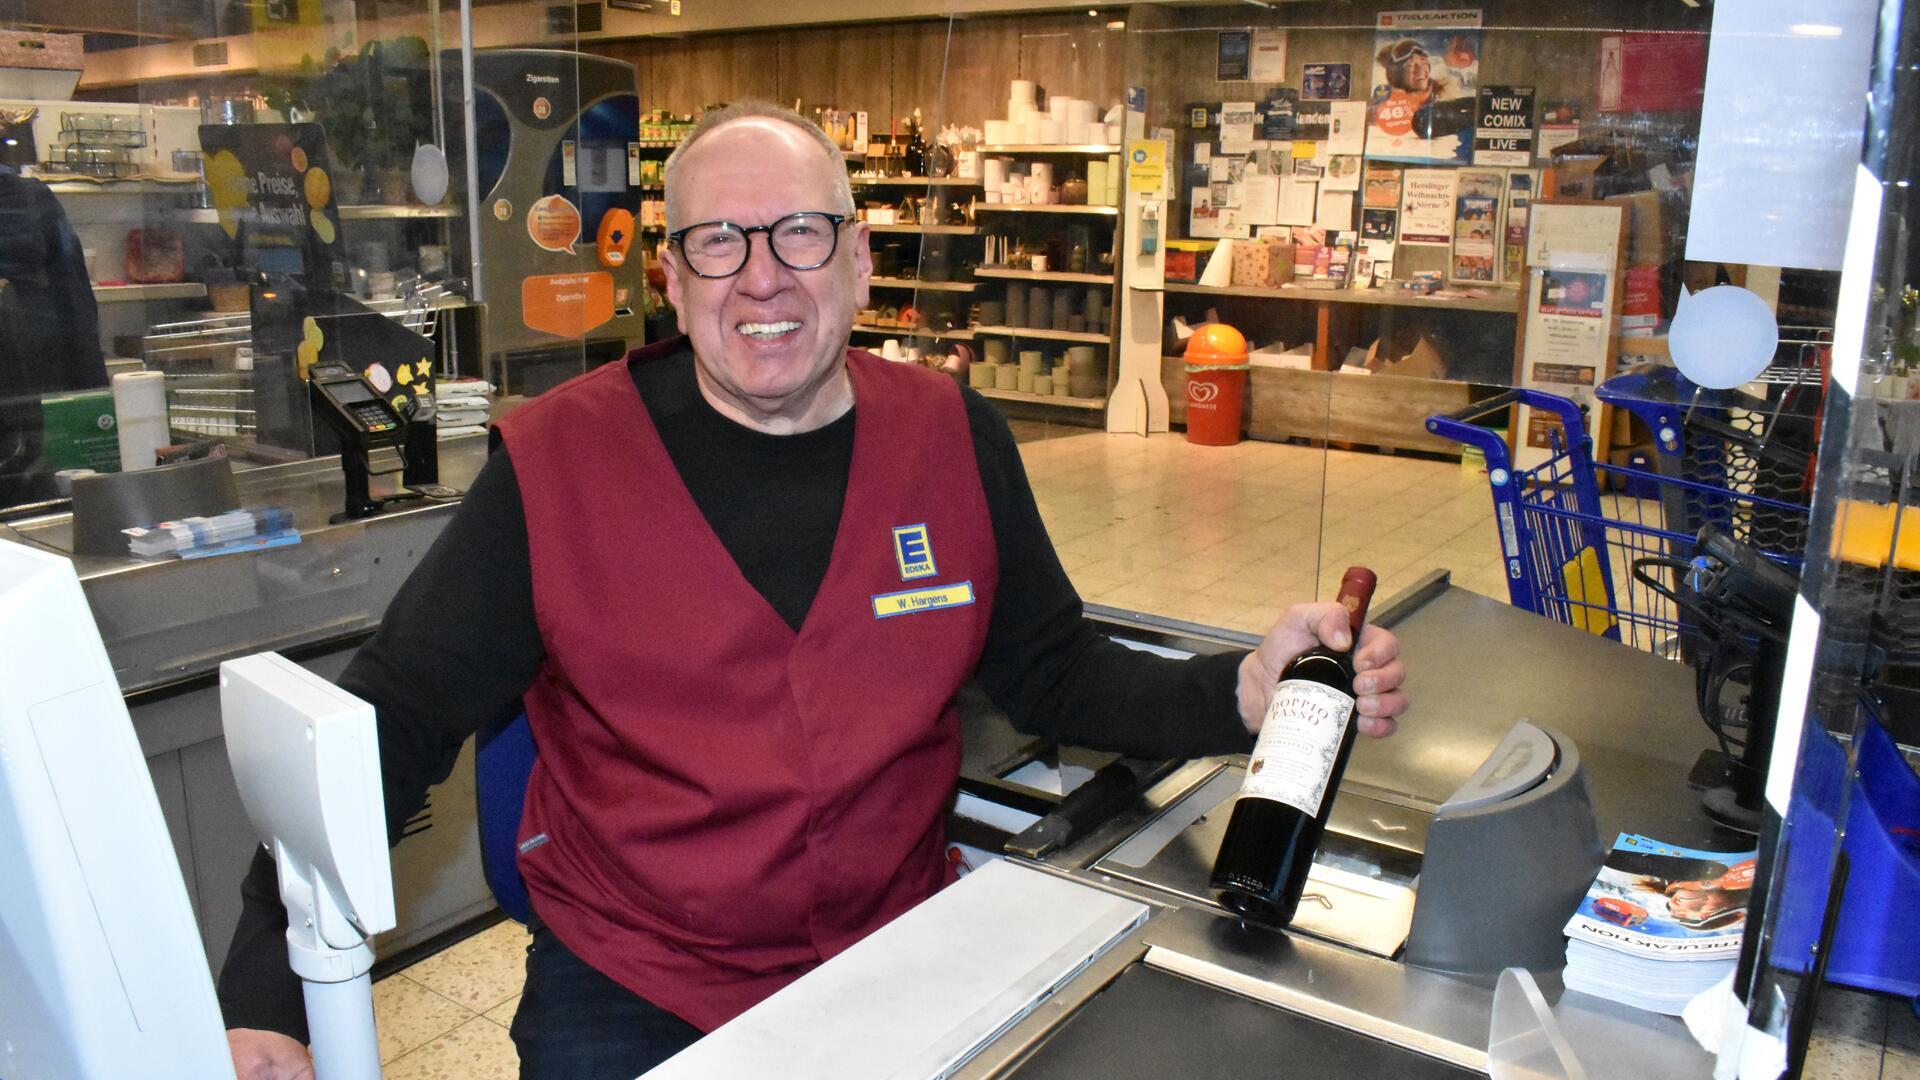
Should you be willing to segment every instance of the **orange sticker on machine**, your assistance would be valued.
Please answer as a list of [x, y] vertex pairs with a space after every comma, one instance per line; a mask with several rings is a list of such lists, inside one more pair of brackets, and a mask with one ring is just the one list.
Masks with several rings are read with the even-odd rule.
[[572, 253], [581, 231], [582, 220], [578, 209], [565, 196], [547, 195], [532, 204], [527, 213], [527, 230], [534, 243], [545, 250]]
[[597, 272], [534, 276], [524, 279], [522, 285], [523, 321], [527, 327], [562, 337], [578, 337], [612, 319], [614, 286], [612, 274]]

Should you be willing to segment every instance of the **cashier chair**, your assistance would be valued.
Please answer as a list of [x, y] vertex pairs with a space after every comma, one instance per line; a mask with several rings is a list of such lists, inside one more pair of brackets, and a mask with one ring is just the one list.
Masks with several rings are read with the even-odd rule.
[[482, 726], [476, 734], [475, 790], [483, 876], [502, 911], [520, 924], [529, 925], [532, 913], [528, 893], [517, 866], [518, 833], [531, 772], [538, 755], [525, 710], [519, 710]]

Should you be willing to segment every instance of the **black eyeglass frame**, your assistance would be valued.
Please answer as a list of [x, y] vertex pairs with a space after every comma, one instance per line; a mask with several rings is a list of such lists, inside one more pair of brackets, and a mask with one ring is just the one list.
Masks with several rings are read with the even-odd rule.
[[[775, 260], [788, 269], [801, 272], [818, 269], [830, 263], [837, 253], [842, 226], [852, 219], [850, 215], [819, 211], [799, 211], [782, 217], [767, 225], [747, 226], [725, 220], [717, 220], [695, 223], [669, 234], [667, 238], [678, 250], [687, 269], [697, 277], [710, 280], [727, 278], [738, 275], [751, 259], [753, 233], [764, 233], [767, 237], [766, 246]], [[723, 274], [710, 274], [700, 271], [686, 253], [685, 239], [692, 231], [710, 226], [724, 226], [739, 231], [745, 239], [739, 264], [732, 270]], [[782, 256], [773, 240], [774, 230], [792, 219], [802, 216], [824, 218], [832, 224], [832, 242], [824, 258], [809, 265], [795, 265]]]

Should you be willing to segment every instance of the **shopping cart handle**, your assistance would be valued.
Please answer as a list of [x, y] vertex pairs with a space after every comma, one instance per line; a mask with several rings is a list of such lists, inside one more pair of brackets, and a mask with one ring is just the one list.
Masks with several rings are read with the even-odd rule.
[[1560, 396], [1522, 388], [1512, 388], [1492, 397], [1469, 405], [1453, 412], [1436, 416], [1428, 421], [1452, 421], [1460, 423], [1472, 423], [1517, 404], [1524, 404], [1553, 411], [1564, 419], [1571, 420], [1576, 428], [1581, 426], [1587, 408], [1583, 405]]
[[1507, 444], [1503, 435], [1495, 430], [1477, 425], [1477, 421], [1505, 411], [1515, 405], [1525, 405], [1552, 413], [1559, 418], [1570, 438], [1586, 438], [1585, 406], [1564, 397], [1523, 388], [1514, 388], [1450, 413], [1430, 416], [1425, 425], [1431, 433], [1481, 450], [1490, 468], [1506, 468], [1508, 464]]

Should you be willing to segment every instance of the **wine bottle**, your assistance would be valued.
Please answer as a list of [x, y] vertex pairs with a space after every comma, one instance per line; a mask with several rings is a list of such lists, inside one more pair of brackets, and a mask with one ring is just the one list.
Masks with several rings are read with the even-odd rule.
[[[1292, 921], [1357, 733], [1351, 644], [1346, 651], [1318, 645], [1293, 659], [1282, 673], [1267, 710], [1213, 868], [1211, 885], [1223, 906], [1243, 917], [1281, 927]], [[1337, 599], [1349, 612], [1352, 645], [1357, 643], [1377, 580], [1373, 571], [1356, 565], [1345, 571]]]
[[913, 113], [910, 122], [908, 142], [904, 154], [903, 166], [906, 176], [927, 176], [927, 161], [928, 145], [923, 138], [921, 128], [921, 112], [917, 107]]

